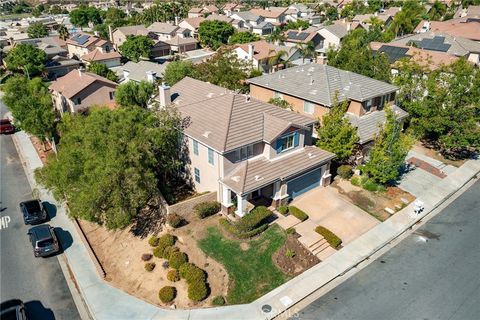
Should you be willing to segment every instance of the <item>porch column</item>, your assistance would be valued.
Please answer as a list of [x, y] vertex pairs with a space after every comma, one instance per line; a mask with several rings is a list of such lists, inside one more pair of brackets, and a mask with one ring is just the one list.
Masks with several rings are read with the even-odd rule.
[[242, 196], [237, 194], [237, 209], [236, 213], [239, 217], [243, 217], [245, 215], [247, 207], [247, 196]]
[[285, 205], [288, 198], [287, 190], [287, 186], [285, 182], [283, 181], [277, 181], [273, 184], [274, 190], [273, 195], [273, 205], [276, 209], [280, 206]]
[[222, 187], [222, 203], [225, 207], [229, 207], [231, 204], [231, 190], [227, 187], [224, 184]]

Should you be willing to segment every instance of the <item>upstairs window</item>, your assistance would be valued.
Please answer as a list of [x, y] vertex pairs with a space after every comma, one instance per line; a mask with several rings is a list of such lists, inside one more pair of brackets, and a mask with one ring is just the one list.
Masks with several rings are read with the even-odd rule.
[[115, 96], [115, 92], [109, 92], [109, 96], [110, 100], [113, 100]]
[[304, 101], [304, 112], [308, 114], [313, 114], [314, 112], [314, 104], [308, 101]]
[[193, 141], [193, 152], [195, 155], [199, 155], [199, 150], [198, 141], [194, 140]]
[[208, 163], [212, 165], [214, 165], [214, 151], [210, 148], [208, 148]]
[[283, 136], [278, 139], [277, 140], [275, 148], [277, 153], [281, 153], [287, 151], [296, 147], [299, 145], [299, 139], [300, 135], [299, 132], [296, 132]]
[[80, 105], [82, 101], [81, 98], [77, 98], [75, 102], [76, 105]]
[[235, 162], [246, 160], [249, 158], [251, 158], [253, 155], [253, 145], [248, 145], [235, 150]]
[[200, 183], [201, 179], [200, 181], [200, 170], [198, 168], [194, 168], [194, 174], [195, 178], [194, 176], [196, 182], [199, 183]]
[[366, 112], [370, 112], [371, 111], [372, 103], [372, 99], [368, 100], [365, 103], [365, 110]]

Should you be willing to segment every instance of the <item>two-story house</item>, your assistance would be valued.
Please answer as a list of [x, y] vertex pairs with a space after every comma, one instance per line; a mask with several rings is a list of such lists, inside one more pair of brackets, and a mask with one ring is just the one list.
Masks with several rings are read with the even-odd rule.
[[82, 69], [73, 70], [64, 76], [59, 78], [48, 87], [51, 92], [55, 110], [62, 115], [65, 113], [79, 113], [87, 111], [92, 106], [106, 106], [111, 108], [115, 107], [115, 90], [118, 85], [114, 82], [90, 72], [86, 72]]
[[253, 13], [249, 11], [242, 11], [240, 12], [233, 13], [230, 17], [234, 19], [243, 23], [243, 28], [261, 36], [267, 35], [272, 33], [275, 27], [271, 22], [267, 22], [264, 18]]
[[223, 211], [242, 216], [249, 212], [259, 200], [268, 201], [274, 206], [278, 206], [317, 186], [326, 185], [330, 182], [330, 162], [336, 155], [312, 146], [312, 131], [317, 120], [253, 99], [246, 95], [236, 94], [220, 87], [187, 77], [170, 88], [161, 84], [157, 99], [161, 106], [177, 105], [182, 117], [188, 120], [189, 124], [184, 131], [185, 141], [188, 148], [188, 160], [187, 171], [197, 192], [216, 191]]
[[121, 55], [113, 49], [113, 45], [108, 41], [95, 36], [83, 33], [76, 33], [68, 39], [66, 41], [68, 51], [71, 58], [79, 58], [87, 64], [93, 62], [104, 64], [108, 67], [112, 67], [120, 65]]
[[255, 15], [260, 16], [264, 18], [264, 21], [269, 22], [276, 26], [279, 26], [285, 23], [286, 23], [286, 12], [288, 8], [284, 7], [269, 7], [271, 8], [261, 9], [252, 9], [249, 11]]
[[360, 139], [359, 144], [364, 145], [373, 141], [385, 120], [384, 105], [391, 105], [399, 120], [405, 119], [408, 115], [405, 111], [394, 105], [395, 94], [398, 88], [390, 84], [355, 73], [338, 69], [327, 65], [312, 64], [280, 70], [273, 74], [266, 75], [246, 80], [250, 85], [250, 93], [252, 97], [265, 102], [272, 98], [280, 98], [290, 103], [295, 111], [314, 118], [322, 118], [336, 102], [348, 101], [348, 107], [346, 115], [349, 119], [351, 124], [356, 127]]

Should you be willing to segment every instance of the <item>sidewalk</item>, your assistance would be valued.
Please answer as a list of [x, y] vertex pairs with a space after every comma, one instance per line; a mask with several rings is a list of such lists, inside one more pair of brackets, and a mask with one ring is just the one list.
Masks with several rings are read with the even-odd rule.
[[[242, 320], [271, 319], [324, 285], [351, 269], [402, 233], [436, 207], [480, 172], [480, 160], [471, 160], [424, 193], [420, 198], [425, 204], [425, 211], [419, 215], [413, 215], [413, 205], [411, 204], [383, 223], [378, 225], [347, 245], [341, 250], [332, 255], [326, 260], [253, 302], [249, 304], [214, 308], [186, 310], [174, 310], [161, 308], [129, 295], [100, 279], [92, 262], [71, 221], [66, 215], [64, 207], [56, 202], [51, 193], [37, 185], [33, 176], [34, 169], [43, 166], [28, 136], [23, 132], [18, 132], [11, 136], [18, 151], [31, 187], [39, 190], [42, 199], [57, 205], [57, 215], [52, 220], [52, 225], [57, 226], [69, 231], [73, 239], [73, 244], [64, 253], [79, 289], [92, 317], [99, 320], [142, 319], [194, 320], [229, 319]], [[262, 312], [262, 307], [272, 310], [268, 312]]]

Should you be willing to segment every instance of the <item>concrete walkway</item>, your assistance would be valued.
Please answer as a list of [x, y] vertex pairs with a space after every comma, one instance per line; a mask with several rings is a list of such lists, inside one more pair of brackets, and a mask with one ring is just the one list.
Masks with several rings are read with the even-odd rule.
[[423, 217], [476, 175], [480, 170], [480, 160], [471, 160], [421, 195], [421, 199], [425, 204], [425, 211], [419, 215], [414, 215], [412, 205], [408, 206], [383, 223], [376, 226], [321, 263], [279, 287], [248, 305], [239, 305], [216, 308], [185, 310], [168, 310], [152, 305], [118, 290], [99, 278], [86, 250], [74, 228], [72, 223], [66, 215], [64, 207], [56, 202], [50, 193], [37, 185], [33, 176], [34, 169], [43, 166], [27, 135], [21, 131], [12, 136], [22, 161], [31, 186], [39, 189], [42, 199], [57, 205], [57, 216], [52, 220], [52, 225], [58, 226], [70, 232], [73, 239], [73, 245], [64, 252], [78, 287], [93, 318], [101, 320], [122, 319], [144, 319], [195, 320], [228, 319], [239, 320], [270, 319], [281, 313], [297, 302], [353, 267], [402, 233], [411, 225]]

